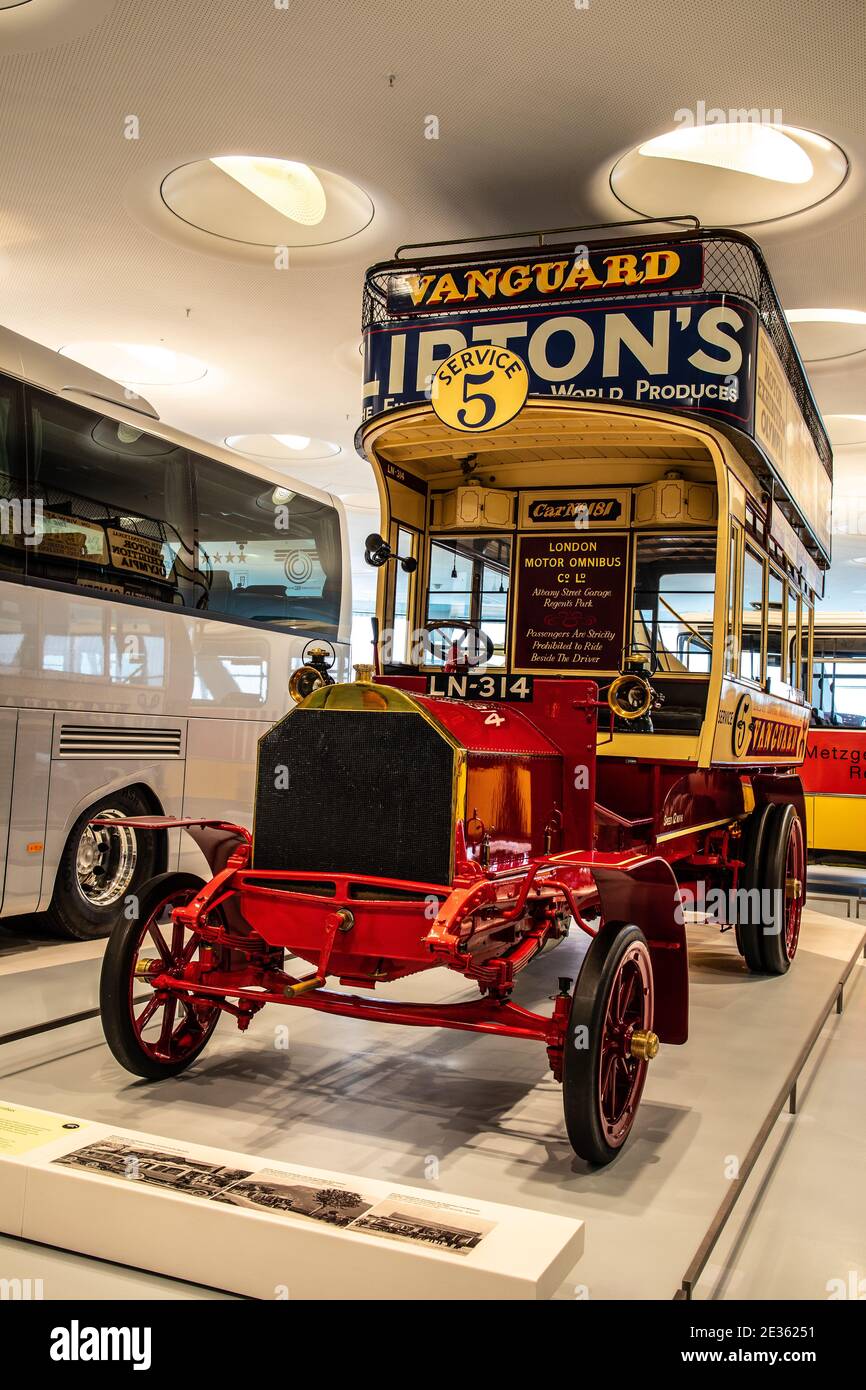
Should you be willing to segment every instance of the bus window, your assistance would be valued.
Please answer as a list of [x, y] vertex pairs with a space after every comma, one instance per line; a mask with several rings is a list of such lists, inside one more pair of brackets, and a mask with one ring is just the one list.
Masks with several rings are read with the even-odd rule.
[[820, 712], [826, 722], [835, 727], [866, 728], [866, 641], [858, 634], [853, 636], [816, 637], [814, 666], [814, 705]]
[[41, 542], [26, 549], [25, 562], [27, 575], [107, 592], [116, 592], [187, 606], [194, 602], [192, 520], [186, 450], [124, 423], [108, 419], [68, 401], [28, 387], [27, 394], [31, 434], [30, 489], [43, 508]]
[[740, 665], [740, 677], [760, 682], [762, 678], [762, 625], [765, 567], [764, 562], [750, 547], [746, 545], [743, 564], [742, 623]]
[[[431, 542], [429, 587], [426, 622], [451, 619], [478, 624], [495, 645], [488, 667], [505, 666], [506, 634], [511, 554], [511, 538], [503, 536], [469, 537], [438, 537]], [[430, 664], [441, 664], [442, 656], [438, 648]]]
[[740, 547], [740, 529], [732, 524], [729, 547], [728, 606], [726, 625], [725, 671], [729, 674], [735, 674], [738, 666], [738, 650], [737, 631], [739, 607], [739, 581], [738, 566]]
[[790, 582], [788, 588], [787, 639], [787, 661], [785, 679], [794, 687], [799, 687], [801, 676], [800, 647], [801, 643], [801, 612], [800, 597]]
[[801, 597], [801, 623], [800, 664], [801, 676], [799, 684], [804, 693], [807, 702], [813, 699], [812, 683], [813, 607], [807, 598]]
[[261, 490], [261, 480], [218, 461], [195, 455], [193, 459], [197, 519], [198, 565], [204, 580], [204, 592], [197, 606], [209, 612], [331, 635], [338, 632], [342, 586], [342, 554], [339, 515], [332, 506], [279, 486]]
[[637, 542], [633, 644], [636, 652], [651, 650], [657, 658], [660, 672], [710, 673], [716, 560], [716, 538], [708, 536], [663, 537], [654, 535], [640, 535]]
[[[405, 664], [409, 658], [409, 641], [413, 603], [415, 573], [406, 572], [398, 563], [395, 567], [394, 581], [395, 585], [393, 620], [393, 661]], [[403, 558], [417, 558], [417, 534], [399, 525], [397, 528], [395, 553]]]
[[27, 543], [36, 535], [37, 516], [27, 497], [19, 416], [20, 387], [16, 383], [0, 375], [0, 570], [20, 572], [23, 566]]
[[778, 682], [783, 679], [783, 630], [786, 610], [785, 595], [785, 583], [771, 566], [768, 573], [767, 630], [767, 678]]

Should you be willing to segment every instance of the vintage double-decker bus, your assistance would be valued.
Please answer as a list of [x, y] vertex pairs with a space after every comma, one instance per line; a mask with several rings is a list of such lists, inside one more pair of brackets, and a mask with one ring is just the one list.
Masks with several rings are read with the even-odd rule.
[[[103, 1009], [109, 1044], [130, 1071], [157, 1078], [189, 1065], [226, 1009], [243, 1028], [266, 1001], [403, 1024], [451, 1027], [542, 1041], [563, 1092], [567, 1132], [577, 1154], [605, 1164], [626, 1141], [658, 1042], [680, 1044], [688, 1038], [687, 910], [709, 910], [735, 937], [750, 971], [783, 976], [797, 949], [806, 878], [806, 816], [800, 774], [809, 723], [810, 631], [829, 556], [832, 458], [827, 438], [760, 250], [746, 235], [678, 222], [670, 230], [570, 232], [403, 249], [368, 273], [364, 299], [365, 405], [357, 443], [375, 468], [383, 529], [367, 539], [367, 559], [379, 568], [376, 666], [339, 685], [311, 669], [298, 706], [261, 739], [253, 836], [218, 825], [190, 828], [208, 841], [216, 875], [210, 883], [173, 878], [157, 883], [138, 920], [115, 931], [104, 966]], [[527, 1009], [512, 998], [519, 971], [576, 927], [591, 939], [574, 982], [565, 969], [550, 1014]], [[377, 997], [388, 983], [436, 966], [448, 966], [477, 987], [474, 997], [441, 1003]], [[307, 974], [286, 971], [283, 950], [310, 964]], [[130, 980], [153, 989], [147, 1005], [134, 1004]]]

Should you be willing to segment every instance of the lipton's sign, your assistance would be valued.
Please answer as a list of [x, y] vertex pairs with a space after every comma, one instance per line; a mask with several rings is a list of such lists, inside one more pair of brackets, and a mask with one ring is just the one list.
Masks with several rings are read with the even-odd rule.
[[635, 252], [579, 248], [578, 254], [481, 265], [457, 265], [389, 276], [387, 298], [389, 313], [440, 312], [454, 308], [578, 299], [611, 293], [699, 287], [703, 279], [703, 247], [686, 243], [679, 247], [657, 247]]

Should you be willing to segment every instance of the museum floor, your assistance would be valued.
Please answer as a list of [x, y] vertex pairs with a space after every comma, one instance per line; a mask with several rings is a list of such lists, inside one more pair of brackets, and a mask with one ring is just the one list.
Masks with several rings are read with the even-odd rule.
[[[0, 1097], [134, 1128], [358, 1174], [375, 1174], [406, 1183], [422, 1183], [431, 1170], [443, 1190], [582, 1217], [586, 1222], [586, 1252], [557, 1297], [671, 1297], [724, 1188], [721, 1163], [744, 1153], [762, 1119], [778, 1076], [784, 1076], [808, 1013], [843, 957], [850, 960], [866, 926], [856, 915], [829, 917], [823, 900], [808, 918], [796, 967], [783, 982], [746, 977], [730, 941], [703, 927], [690, 932], [694, 1032], [686, 1049], [664, 1049], [653, 1069], [631, 1143], [614, 1165], [598, 1174], [572, 1156], [562, 1129], [558, 1092], [535, 1045], [458, 1034], [401, 1029], [267, 1010], [244, 1037], [223, 1023], [202, 1060], [185, 1076], [153, 1088], [131, 1082], [110, 1057], [95, 1019], [0, 1047]], [[694, 1293], [695, 1298], [821, 1299], [866, 1277], [866, 1116], [862, 1071], [866, 1045], [866, 991], [862, 947], [845, 988], [843, 1014], [831, 1011], [798, 1083], [798, 1114], [782, 1113]], [[43, 1280], [45, 1298], [225, 1298], [231, 1295], [0, 1236], [0, 1275]], [[19, 1019], [89, 1007], [96, 971], [98, 948], [37, 946], [16, 952], [4, 936], [0, 957], [0, 993]], [[579, 948], [569, 943], [522, 976], [520, 998], [529, 1005], [550, 993], [557, 976], [575, 972]], [[430, 978], [410, 988], [455, 993], [453, 977]], [[289, 1022], [289, 1049], [283, 1048], [274, 1030]]]

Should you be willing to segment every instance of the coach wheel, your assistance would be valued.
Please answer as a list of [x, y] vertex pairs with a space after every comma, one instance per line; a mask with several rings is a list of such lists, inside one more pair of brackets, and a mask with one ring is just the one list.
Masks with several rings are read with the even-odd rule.
[[152, 877], [157, 867], [157, 847], [155, 833], [125, 826], [93, 825], [89, 822], [96, 817], [113, 820], [150, 814], [152, 809], [141, 794], [133, 789], [125, 788], [104, 797], [89, 808], [77, 820], [67, 840], [58, 867], [51, 907], [53, 920], [65, 934], [78, 939], [93, 939], [105, 936], [110, 932], [127, 899]]
[[764, 968], [766, 973], [777, 975], [786, 973], [797, 951], [805, 893], [806, 854], [803, 825], [794, 805], [775, 805], [768, 827], [764, 864], [764, 881], [770, 890], [771, 921], [765, 925], [762, 941]]
[[172, 919], [172, 909], [188, 902], [204, 887], [201, 878], [185, 873], [164, 873], [151, 880], [140, 894], [137, 915], [131, 921], [121, 917], [111, 936], [103, 961], [100, 988], [100, 1007], [105, 1038], [116, 1060], [131, 1073], [152, 1081], [179, 1074], [194, 1061], [205, 1046], [218, 1022], [220, 1007], [194, 997], [183, 997], [174, 991], [155, 988], [152, 983], [160, 974], [180, 972], [195, 958], [199, 945], [193, 934]]
[[740, 886], [742, 890], [735, 926], [737, 945], [750, 973], [764, 974], [764, 965], [762, 947], [763, 932], [762, 913], [763, 866], [764, 850], [767, 840], [767, 829], [774, 808], [770, 805], [764, 805], [752, 813], [748, 825], [746, 845], [745, 866]]
[[648, 1065], [659, 1049], [659, 1039], [653, 1031], [653, 983], [651, 959], [644, 935], [637, 926], [607, 922], [589, 947], [574, 991], [565, 1046], [563, 1073], [563, 1098], [566, 1127], [571, 1146], [580, 1157], [602, 1166], [614, 1158], [630, 1133], [644, 1086]]
[[792, 804], [765, 805], [753, 814], [742, 886], [744, 890], [736, 924], [738, 945], [751, 973], [778, 975], [786, 973], [797, 951], [805, 892], [806, 856], [803, 822]]

